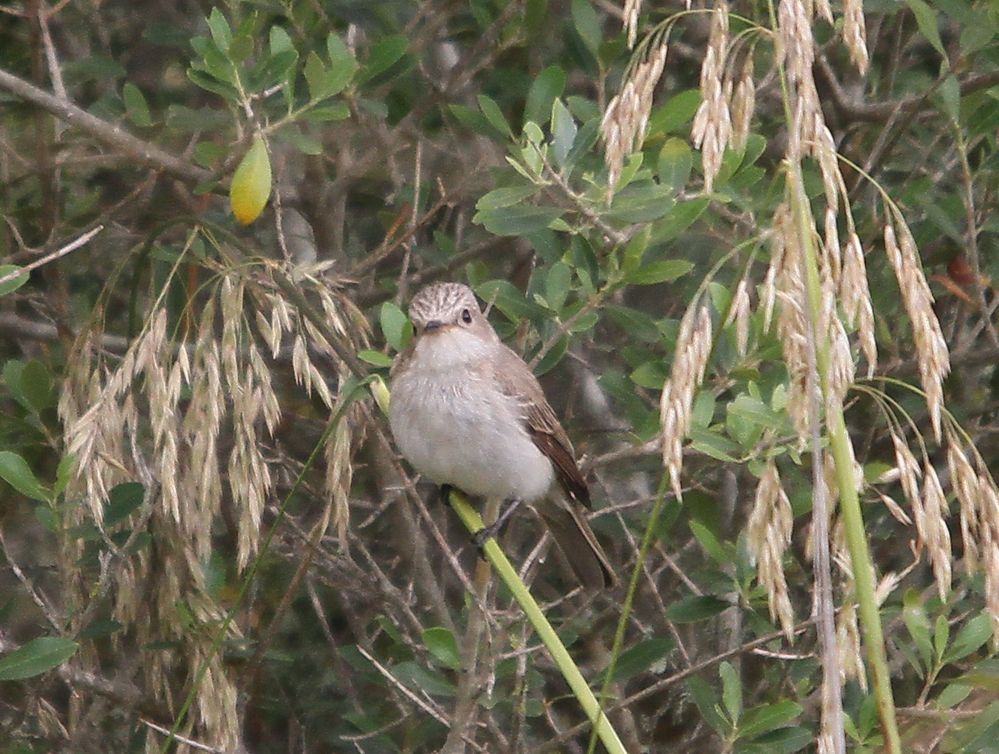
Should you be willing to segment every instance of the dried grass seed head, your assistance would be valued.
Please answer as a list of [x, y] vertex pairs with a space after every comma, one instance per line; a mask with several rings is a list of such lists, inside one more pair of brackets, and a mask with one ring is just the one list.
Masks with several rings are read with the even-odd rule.
[[601, 122], [601, 134], [605, 149], [605, 161], [608, 168], [608, 184], [612, 192], [620, 176], [626, 158], [642, 145], [652, 106], [655, 89], [664, 70], [667, 57], [667, 44], [663, 41], [646, 53], [644, 59], [631, 67], [627, 73], [620, 92], [609, 103]]
[[674, 493], [678, 499], [682, 498], [681, 474], [683, 441], [689, 429], [694, 395], [703, 380], [712, 346], [712, 324], [708, 305], [699, 305], [695, 303], [687, 311], [680, 325], [670, 377], [665, 384], [661, 395], [660, 410], [663, 462], [669, 472]]

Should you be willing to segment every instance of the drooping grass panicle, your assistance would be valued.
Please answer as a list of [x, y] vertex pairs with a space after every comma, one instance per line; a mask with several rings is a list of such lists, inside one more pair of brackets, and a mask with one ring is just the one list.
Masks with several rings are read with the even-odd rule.
[[641, 11], [642, 0], [625, 0], [622, 13], [624, 28], [627, 33], [627, 41], [629, 49], [633, 49], [637, 40], [639, 16]]
[[943, 407], [943, 381], [950, 369], [949, 351], [938, 320], [933, 308], [934, 299], [924, 274], [917, 248], [905, 220], [898, 211], [893, 209], [892, 216], [884, 226], [884, 242], [888, 259], [895, 273], [900, 290], [904, 307], [910, 319], [922, 386], [926, 394], [926, 401], [935, 438], [941, 442], [941, 415]]
[[851, 327], [855, 327], [859, 337], [861, 349], [867, 362], [867, 376], [872, 377], [877, 363], [877, 347], [874, 332], [874, 318], [867, 277], [865, 257], [860, 239], [855, 231], [851, 231], [844, 249], [842, 270], [839, 287], [839, 297], [846, 321]]
[[674, 493], [678, 499], [682, 498], [681, 474], [683, 459], [683, 442], [689, 430], [694, 396], [703, 379], [712, 347], [712, 324], [708, 305], [692, 305], [687, 311], [680, 325], [670, 377], [666, 382], [661, 395], [660, 408], [663, 463], [669, 474]]
[[776, 464], [772, 458], [765, 466], [758, 483], [754, 502], [747, 526], [747, 544], [756, 561], [759, 581], [767, 590], [771, 618], [778, 622], [790, 642], [793, 638], [794, 617], [787, 586], [783, 563], [783, 558], [791, 540], [793, 517], [790, 501], [782, 485]]
[[729, 46], [729, 20], [727, 0], [717, 0], [712, 17], [708, 43], [701, 69], [700, 84], [702, 101], [694, 117], [691, 133], [692, 142], [702, 153], [702, 163], [706, 192], [710, 193], [721, 166], [725, 148], [729, 145], [733, 133], [730, 106], [732, 95], [732, 81], [726, 75]]
[[600, 129], [605, 151], [605, 160], [608, 170], [608, 186], [611, 194], [620, 175], [626, 158], [642, 144], [651, 111], [655, 89], [665, 68], [668, 50], [664, 35], [661, 41], [645, 50], [645, 56], [628, 68], [619, 93], [612, 98], [608, 104], [602, 119]]

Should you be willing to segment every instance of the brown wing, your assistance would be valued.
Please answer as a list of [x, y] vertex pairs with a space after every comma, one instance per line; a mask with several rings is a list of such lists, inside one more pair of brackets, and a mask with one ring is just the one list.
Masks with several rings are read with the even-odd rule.
[[578, 467], [571, 442], [546, 398], [538, 381], [523, 360], [507, 347], [503, 346], [503, 356], [494, 363], [495, 377], [502, 390], [510, 395], [519, 397], [524, 413], [527, 430], [535, 445], [551, 460], [560, 485], [569, 497], [588, 506], [590, 502], [588, 487]]

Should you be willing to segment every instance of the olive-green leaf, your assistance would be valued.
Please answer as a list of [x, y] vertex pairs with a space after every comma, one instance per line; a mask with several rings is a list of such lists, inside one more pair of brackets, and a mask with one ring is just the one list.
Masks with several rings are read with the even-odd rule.
[[58, 637], [38, 637], [0, 659], [0, 681], [21, 680], [39, 675], [60, 665], [75, 654], [79, 646], [76, 642]]
[[50, 499], [50, 495], [36, 477], [28, 465], [20, 455], [11, 451], [0, 451], [0, 477], [22, 494], [34, 500], [45, 502]]

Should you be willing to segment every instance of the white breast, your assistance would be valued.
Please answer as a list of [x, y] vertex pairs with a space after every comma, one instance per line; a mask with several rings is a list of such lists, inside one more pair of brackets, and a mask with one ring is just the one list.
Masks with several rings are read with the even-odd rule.
[[422, 339], [414, 353], [412, 366], [393, 379], [390, 422], [397, 443], [404, 456], [419, 472], [438, 484], [449, 484], [473, 495], [501, 498], [517, 498], [530, 502], [542, 497], [552, 484], [554, 473], [551, 463], [536, 447], [525, 429], [520, 409], [514, 400], [500, 392], [490, 378], [485, 380], [474, 366], [489, 355], [484, 352], [489, 345], [462, 331], [453, 331]]

